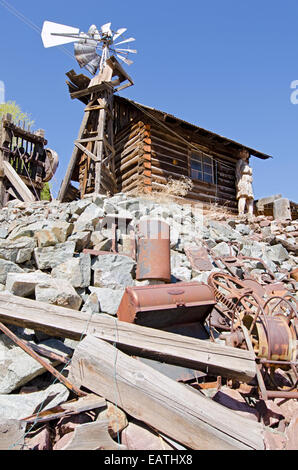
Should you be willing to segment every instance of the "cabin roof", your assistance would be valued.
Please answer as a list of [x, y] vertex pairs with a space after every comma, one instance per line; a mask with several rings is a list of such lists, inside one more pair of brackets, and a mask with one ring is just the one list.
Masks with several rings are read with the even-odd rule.
[[181, 128], [194, 132], [198, 135], [200, 135], [215, 142], [218, 142], [228, 147], [229, 146], [234, 149], [246, 149], [252, 155], [256, 157], [264, 160], [269, 158], [273, 158], [272, 156], [264, 153], [257, 150], [225, 137], [190, 123], [175, 116], [167, 112], [162, 111], [145, 105], [129, 99], [117, 96], [121, 101], [125, 101], [135, 106], [144, 112], [146, 111], [155, 113], [151, 117], [155, 118], [157, 113], [161, 119], [164, 124], [179, 124]]

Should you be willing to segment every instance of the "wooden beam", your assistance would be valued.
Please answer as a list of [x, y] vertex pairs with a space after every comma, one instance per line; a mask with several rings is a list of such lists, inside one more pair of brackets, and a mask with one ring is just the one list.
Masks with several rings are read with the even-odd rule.
[[250, 382], [255, 377], [256, 367], [253, 354], [247, 351], [225, 346], [210, 342], [166, 332], [159, 330], [119, 321], [111, 317], [93, 316], [90, 321], [90, 314], [69, 309], [11, 295], [0, 293], [0, 321], [18, 326], [36, 329], [57, 337], [61, 336], [80, 340], [83, 334], [91, 333], [97, 337], [114, 344], [118, 344], [123, 351], [151, 359], [156, 359], [171, 364], [198, 370], [208, 371], [213, 374]]
[[24, 202], [32, 202], [36, 200], [34, 196], [20, 177], [13, 168], [8, 161], [4, 160], [3, 163], [4, 173], [5, 175], [12, 185], [20, 195], [22, 198]]
[[264, 450], [264, 443], [262, 435], [263, 425], [238, 415], [233, 411], [217, 403], [180, 383], [176, 382], [139, 361], [130, 357], [103, 341], [90, 335], [85, 338], [77, 347], [73, 357], [70, 372], [71, 380], [78, 386], [83, 386], [111, 401], [136, 419], [142, 421], [180, 443], [192, 449], [199, 450], [222, 450], [247, 449]]

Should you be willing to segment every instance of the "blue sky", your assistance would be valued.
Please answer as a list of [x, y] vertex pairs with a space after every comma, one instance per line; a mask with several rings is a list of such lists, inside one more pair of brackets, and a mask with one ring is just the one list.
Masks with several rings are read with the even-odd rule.
[[[36, 128], [45, 128], [50, 147], [59, 153], [60, 165], [53, 182], [54, 194], [57, 193], [70, 158], [83, 114], [83, 104], [70, 99], [65, 82], [65, 73], [71, 69], [81, 71], [75, 60], [58, 48], [44, 49], [38, 30], [45, 20], [76, 26], [85, 32], [93, 22], [99, 26], [111, 20], [113, 29], [128, 27], [128, 34], [138, 39], [134, 44], [138, 51], [134, 64], [126, 69], [136, 82], [134, 86], [124, 91], [122, 95], [139, 102], [168, 112], [188, 121], [271, 155], [273, 159], [263, 161], [253, 157], [251, 161], [254, 172], [255, 199], [278, 193], [297, 202], [298, 105], [291, 102], [291, 83], [298, 79], [298, 0], [252, 0], [248, 1], [230, 0], [171, 0], [152, 0], [148, 2], [133, 0], [107, 2], [99, 0], [62, 0], [41, 1], [33, 0], [0, 0], [0, 41], [1, 47], [0, 78], [6, 85], [6, 100], [14, 100], [34, 118]], [[38, 28], [31, 27], [4, 7], [4, 3], [10, 5]], [[65, 46], [72, 53], [72, 44]]]

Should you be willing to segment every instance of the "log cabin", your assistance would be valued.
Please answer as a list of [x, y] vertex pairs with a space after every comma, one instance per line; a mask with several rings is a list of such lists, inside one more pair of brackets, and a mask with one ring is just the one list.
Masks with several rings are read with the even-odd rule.
[[[75, 146], [59, 195], [61, 202], [81, 198], [91, 193], [103, 192], [113, 194], [120, 192], [146, 192], [163, 191], [170, 180], [190, 179], [192, 187], [185, 196], [185, 199], [228, 207], [233, 210], [237, 208], [235, 168], [241, 152], [245, 150], [252, 156], [267, 160], [270, 156], [254, 149], [192, 124], [170, 114], [138, 103], [115, 94], [122, 89], [133, 84], [132, 80], [121, 67], [114, 57], [108, 60], [103, 72], [91, 80], [83, 74], [78, 75], [72, 70], [66, 74], [69, 79], [67, 83], [71, 98], [78, 99], [86, 105], [84, 117]], [[74, 187], [71, 182], [77, 183]]]
[[235, 167], [241, 150], [246, 149], [251, 156], [267, 160], [271, 156], [192, 124], [165, 112], [148, 107], [122, 97], [114, 96], [114, 119], [115, 173], [118, 192], [127, 192], [141, 187], [146, 191], [162, 190], [162, 186], [167, 184], [169, 178], [176, 179], [186, 177], [191, 179], [193, 187], [185, 197], [194, 200], [228, 206], [233, 209], [237, 207], [236, 194]]

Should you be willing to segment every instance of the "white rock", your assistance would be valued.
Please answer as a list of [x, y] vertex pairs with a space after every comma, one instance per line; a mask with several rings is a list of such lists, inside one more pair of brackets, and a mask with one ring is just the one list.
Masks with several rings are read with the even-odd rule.
[[55, 305], [76, 310], [80, 310], [79, 309], [82, 303], [82, 299], [77, 293], [71, 284], [67, 280], [61, 279], [52, 279], [48, 282], [44, 282], [37, 285], [35, 289], [36, 300], [39, 301]]
[[35, 294], [35, 288], [37, 284], [48, 281], [52, 278], [48, 275], [40, 271], [36, 271], [29, 273], [8, 273], [7, 277], [6, 286], [6, 290], [17, 296], [23, 297], [27, 297]]
[[78, 257], [71, 258], [65, 262], [55, 267], [52, 271], [52, 277], [61, 279], [68, 280], [72, 286], [76, 288], [80, 288], [89, 287], [90, 283], [91, 275], [91, 258], [89, 254], [82, 254]]
[[121, 289], [115, 290], [108, 288], [104, 288], [90, 287], [91, 293], [96, 293], [99, 303], [100, 312], [106, 313], [112, 315], [116, 315], [118, 308], [123, 296], [125, 289]]
[[19, 420], [27, 417], [40, 410], [46, 410], [65, 402], [69, 396], [69, 391], [65, 386], [59, 383], [57, 383], [50, 386], [45, 390], [26, 394], [20, 394], [0, 395], [0, 418], [16, 419]]

